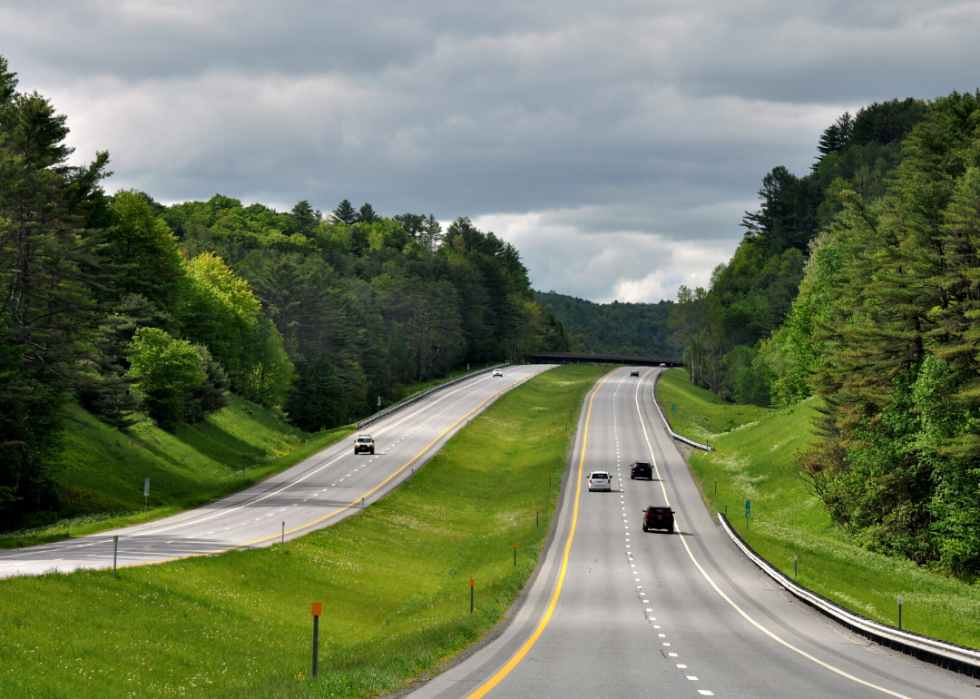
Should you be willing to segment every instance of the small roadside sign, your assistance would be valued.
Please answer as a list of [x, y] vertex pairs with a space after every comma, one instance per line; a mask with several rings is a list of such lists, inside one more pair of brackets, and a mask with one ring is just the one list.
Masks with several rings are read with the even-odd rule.
[[749, 498], [745, 502], [745, 517], [748, 519], [750, 516], [751, 507]]
[[145, 480], [144, 487], [144, 497], [148, 497], [150, 490], [150, 478], [146, 478]]

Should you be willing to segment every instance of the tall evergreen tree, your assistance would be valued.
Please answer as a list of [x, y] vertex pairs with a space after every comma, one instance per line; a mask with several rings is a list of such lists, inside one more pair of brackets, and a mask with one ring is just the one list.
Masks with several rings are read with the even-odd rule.
[[358, 222], [358, 214], [348, 199], [344, 199], [332, 213], [332, 217], [333, 221], [352, 225]]

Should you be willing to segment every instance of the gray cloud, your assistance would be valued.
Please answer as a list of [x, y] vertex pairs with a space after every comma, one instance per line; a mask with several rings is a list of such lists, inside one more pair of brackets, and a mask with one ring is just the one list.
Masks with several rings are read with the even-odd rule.
[[108, 148], [116, 174], [108, 188], [139, 187], [162, 201], [206, 198], [215, 192], [285, 208], [304, 198], [327, 210], [343, 198], [371, 202], [381, 213], [432, 212], [442, 220], [465, 214], [519, 246], [536, 286], [599, 300], [652, 300], [673, 296], [679, 283], [706, 283], [712, 267], [728, 258], [741, 236], [741, 212], [753, 207], [762, 175], [778, 163], [802, 174], [812, 162], [819, 133], [842, 112], [876, 100], [976, 89], [978, 5], [932, 2], [623, 2], [365, 2], [51, 2], [26, 4], [0, 0], [0, 50], [20, 74], [22, 89], [38, 89], [67, 114], [79, 160]]

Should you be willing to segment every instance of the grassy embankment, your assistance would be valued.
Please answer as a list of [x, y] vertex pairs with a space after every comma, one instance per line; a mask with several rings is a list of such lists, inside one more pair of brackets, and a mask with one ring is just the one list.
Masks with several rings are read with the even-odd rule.
[[[669, 370], [661, 380], [658, 396], [669, 415], [672, 401], [677, 407], [671, 418], [685, 428], [685, 435], [709, 440], [717, 452], [691, 455], [689, 463], [713, 512], [728, 510], [730, 520], [747, 542], [771, 563], [792, 577], [794, 554], [799, 556], [799, 582], [833, 601], [880, 622], [897, 625], [897, 595], [904, 596], [903, 629], [975, 648], [980, 647], [980, 588], [931, 573], [910, 562], [872, 553], [852, 543], [844, 532], [834, 525], [820, 500], [808, 492], [794, 470], [794, 463], [813, 438], [809, 428], [817, 398], [778, 411], [726, 404], [709, 392], [692, 386], [685, 370]], [[745, 499], [751, 499], [751, 518], [747, 532], [744, 510]], [[714, 478], [718, 478], [718, 493], [714, 493]]]
[[[67, 427], [62, 437], [63, 448], [55, 469], [66, 507], [75, 516], [23, 530], [0, 534], [0, 550], [51, 542], [158, 519], [215, 500], [274, 475], [354, 432], [353, 425], [307, 434], [287, 424], [268, 411], [233, 394], [228, 394], [229, 406], [207, 417], [201, 424], [181, 426], [173, 435], [157, 428], [148, 419], [124, 432], [101, 423], [79, 407], [69, 407]], [[486, 368], [474, 365], [470, 371], [460, 368], [441, 378], [402, 387], [400, 402], [449, 381]], [[145, 477], [152, 479], [148, 507], [144, 510], [143, 485]]]
[[[67, 507], [77, 516], [41, 526], [0, 535], [0, 549], [60, 540], [152, 520], [210, 502], [273, 475], [351, 433], [350, 425], [309, 435], [286, 424], [264, 409], [229, 393], [229, 405], [196, 425], [182, 425], [174, 434], [158, 429], [147, 419], [125, 432], [103, 424], [80, 408], [70, 408], [56, 472]], [[144, 510], [143, 485], [145, 477], [151, 480], [148, 508]]]
[[[382, 694], [402, 686], [405, 680], [431, 670], [481, 637], [498, 621], [531, 575], [548, 531], [573, 430], [584, 395], [607, 368], [577, 364], [548, 371], [502, 397], [461, 431], [413, 480], [361, 514], [285, 545], [123, 570], [117, 580], [105, 571], [0, 580], [0, 697], [202, 696], [215, 697], [350, 697]], [[322, 601], [320, 678], [309, 680], [311, 624], [310, 602]], [[476, 578], [476, 614], [469, 615], [469, 578]], [[513, 565], [513, 544], [518, 543], [518, 566]], [[541, 509], [541, 527], [535, 527], [535, 509]]]

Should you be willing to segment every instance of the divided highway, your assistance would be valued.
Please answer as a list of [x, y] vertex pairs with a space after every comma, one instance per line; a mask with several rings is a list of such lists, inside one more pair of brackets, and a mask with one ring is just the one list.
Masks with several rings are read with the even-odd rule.
[[[612, 372], [588, 395], [579, 426], [555, 537], [516, 617], [500, 637], [414, 692], [413, 699], [561, 697], [565, 698], [632, 697], [841, 697], [978, 697], [977, 689], [969, 679], [888, 651], [829, 622], [776, 587], [737, 551], [710, 516], [683, 459], [663, 427], [651, 394], [656, 369], [642, 369], [639, 380], [623, 368]], [[646, 506], [667, 504], [676, 511], [676, 533], [641, 531], [641, 510]], [[615, 475], [612, 493], [588, 492], [587, 479], [590, 470], [608, 470]], [[638, 460], [655, 462], [654, 481], [630, 481], [628, 464]]]
[[403, 482], [471, 418], [502, 393], [550, 366], [507, 366], [501, 379], [486, 373], [437, 392], [371, 425], [364, 430], [376, 438], [375, 455], [353, 455], [352, 437], [333, 445], [274, 477], [245, 490], [205, 506], [153, 522], [56, 543], [0, 552], [0, 577], [57, 571], [68, 572], [81, 568], [112, 568], [114, 534], [119, 536], [118, 567], [157, 563], [184, 557], [213, 554], [237, 548], [267, 546], [281, 540], [284, 521], [286, 540], [335, 523], [380, 499]]

